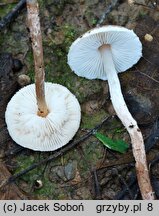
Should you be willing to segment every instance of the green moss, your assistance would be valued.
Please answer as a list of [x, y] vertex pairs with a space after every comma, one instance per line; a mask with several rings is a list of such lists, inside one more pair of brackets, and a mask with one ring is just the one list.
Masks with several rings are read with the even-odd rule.
[[[74, 74], [67, 63], [67, 56], [69, 48], [72, 43], [75, 39], [76, 35], [76, 33], [73, 27], [68, 25], [64, 25], [60, 27], [59, 27], [56, 32], [51, 33], [51, 34], [48, 40], [48, 38], [44, 38], [43, 44], [44, 46], [44, 57], [46, 64], [45, 62], [46, 81], [47, 81], [60, 84], [66, 86], [72, 93], [76, 94], [77, 97], [82, 95], [81, 93], [77, 94], [77, 87], [82, 80], [83, 79], [79, 80], [77, 75]], [[59, 34], [62, 34], [62, 38], [59, 45], [56, 40], [55, 42], [54, 38], [57, 37], [57, 32], [59, 32]]]
[[33, 55], [32, 51], [29, 51], [26, 56], [26, 58], [25, 58], [28, 65], [28, 75], [30, 78], [32, 83], [33, 81], [34, 83], [34, 78], [35, 74], [34, 69], [34, 62]]
[[148, 13], [148, 11], [144, 10], [140, 10], [138, 15], [138, 19], [144, 18]]
[[[42, 181], [43, 185], [41, 189], [34, 189], [32, 193], [32, 194], [40, 199], [44, 198], [51, 199], [53, 198], [52, 196], [54, 195], [54, 200], [56, 198], [57, 200], [60, 193], [56, 193], [58, 189], [58, 184], [55, 182], [51, 182], [48, 177], [48, 172], [45, 171], [45, 173], [44, 173], [45, 167], [47, 165], [42, 165], [34, 169], [26, 174], [22, 175], [22, 176], [20, 179], [20, 181], [25, 181], [31, 189], [34, 184], [35, 180], [39, 179]], [[38, 162], [48, 156], [45, 155], [47, 154], [40, 154], [37, 152], [35, 152], [35, 153], [29, 156], [30, 155], [20, 155], [16, 158], [17, 162], [17, 167], [18, 167], [15, 171], [15, 173], [17, 173], [23, 170], [24, 170], [33, 164]], [[58, 161], [57, 159], [56, 162], [51, 163], [55, 165]], [[17, 182], [19, 181], [18, 179]]]
[[91, 20], [91, 24], [94, 26], [97, 24], [98, 20], [94, 18]]
[[[71, 70], [68, 64], [67, 63], [67, 55], [70, 47], [72, 43], [77, 37], [77, 33], [73, 27], [69, 25], [65, 25], [60, 27], [59, 32], [63, 32], [64, 36], [63, 42], [59, 45], [56, 45], [53, 41], [51, 47], [54, 52], [54, 56], [56, 56], [57, 61], [54, 61], [54, 65], [52, 67], [54, 70], [53, 81], [61, 84], [65, 86], [73, 92], [77, 97], [81, 103], [84, 101], [87, 96], [96, 93], [100, 91], [101, 89], [100, 81], [94, 81], [79, 77], [74, 73]], [[90, 91], [91, 88], [91, 93]]]
[[[32, 165], [32, 164], [37, 162], [39, 158], [38, 153], [35, 153], [30, 156], [26, 155], [19, 155], [17, 158], [17, 167], [18, 167], [15, 171], [15, 173], [17, 173], [21, 171], [26, 169], [27, 168]], [[31, 171], [25, 175], [22, 176], [22, 179], [28, 182], [33, 182], [38, 176], [42, 171], [43, 167], [42, 165], [40, 168], [37, 168]]]
[[84, 128], [92, 129], [93, 128], [98, 124], [108, 115], [104, 110], [101, 110], [97, 113], [95, 113], [91, 115], [91, 116], [87, 114], [83, 114], [82, 117], [82, 122], [81, 127]]
[[85, 157], [86, 159], [87, 157], [87, 161], [93, 163], [92, 166], [93, 164], [96, 165], [96, 164], [102, 157], [103, 146], [101, 145], [95, 137], [92, 137], [90, 141], [86, 143], [88, 144], [84, 145], [83, 146]]
[[73, 26], [65, 25], [62, 27], [62, 30], [64, 33], [65, 38], [64, 43], [65, 51], [68, 52], [69, 48], [70, 47], [72, 43], [75, 39], [77, 35], [77, 33], [74, 28]]
[[111, 122], [110, 123], [105, 125], [105, 126], [101, 132], [102, 133], [109, 137], [110, 138], [116, 140], [123, 139], [123, 135], [126, 131], [125, 127], [123, 125], [119, 119], [113, 118]]
[[44, 9], [45, 7], [45, 1], [43, 0], [38, 0], [39, 6], [40, 6], [40, 10]]
[[[66, 24], [59, 27], [56, 27], [55, 30], [57, 31], [53, 31], [53, 32], [49, 34], [49, 39], [45, 38], [44, 39], [43, 41], [46, 46], [48, 46], [48, 45], [53, 48], [58, 48], [58, 47], [62, 49], [62, 52], [67, 52], [69, 47], [73, 41], [74, 41], [77, 36], [77, 32], [76, 32], [74, 27], [70, 25]], [[59, 39], [57, 43], [56, 36], [58, 40], [60, 37], [61, 35], [61, 40], [59, 43]], [[61, 54], [60, 55], [61, 57]]]
[[0, 17], [2, 18], [8, 14], [15, 6], [17, 4], [7, 4], [4, 6], [0, 6]]
[[34, 191], [34, 195], [35, 195], [40, 199], [44, 197], [51, 199], [53, 194], [54, 194], [57, 188], [57, 184], [54, 183], [49, 181], [50, 180], [46, 177], [42, 177], [44, 178], [41, 178], [41, 180], [43, 184], [42, 188], [38, 189], [35, 189]]
[[[79, 77], [71, 71], [70, 67], [67, 63], [67, 56], [68, 50], [71, 44], [74, 40], [76, 36], [76, 33], [73, 27], [68, 25], [64, 25], [64, 26], [59, 27], [58, 32], [62, 32], [64, 36], [63, 41], [61, 44], [55, 44], [57, 43], [53, 40], [55, 32], [54, 32], [50, 35], [51, 39], [44, 37], [43, 44], [44, 55], [45, 71], [45, 79], [47, 82], [51, 82], [60, 84], [65, 86], [73, 93], [77, 96], [81, 103], [83, 101], [86, 95], [87, 94], [85, 90], [83, 90], [82, 86], [90, 86], [90, 81]], [[34, 64], [32, 50], [31, 50], [27, 53], [26, 60], [28, 68], [28, 73], [33, 83], [34, 81]]]

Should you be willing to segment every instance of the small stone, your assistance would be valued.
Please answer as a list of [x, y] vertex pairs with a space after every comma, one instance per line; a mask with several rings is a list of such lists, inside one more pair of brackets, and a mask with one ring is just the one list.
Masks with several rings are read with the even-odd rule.
[[56, 167], [51, 167], [51, 168], [49, 172], [49, 177], [50, 181], [51, 181], [55, 182], [54, 181], [58, 182], [58, 183], [62, 181], [62, 182], [65, 181], [63, 182], [67, 181], [66, 176], [65, 178], [64, 167], [62, 166], [54, 166]]
[[48, 28], [46, 34], [49, 35], [52, 33], [52, 29], [50, 28]]
[[20, 74], [22, 75], [19, 75], [18, 80], [19, 85], [22, 87], [27, 85], [30, 84], [31, 81], [29, 76], [24, 74]]
[[128, 0], [128, 4], [131, 5], [133, 5], [135, 2], [135, 0]]
[[81, 183], [82, 179], [81, 181], [81, 177], [79, 172], [76, 168], [76, 173], [74, 179], [71, 180], [71, 185], [75, 185]]
[[77, 161], [71, 161], [73, 162], [69, 162], [64, 168], [65, 175], [68, 181], [69, 180], [74, 179], [75, 178], [77, 165]]
[[40, 180], [36, 180], [34, 184], [34, 187], [37, 189], [39, 189], [43, 187], [43, 182]]
[[65, 175], [64, 168], [63, 166], [57, 166], [56, 173], [56, 174], [61, 180], [66, 181], [67, 181], [67, 179]]
[[153, 39], [152, 35], [148, 34], [147, 33], [144, 37], [145, 41], [146, 41], [150, 42], [154, 40]]

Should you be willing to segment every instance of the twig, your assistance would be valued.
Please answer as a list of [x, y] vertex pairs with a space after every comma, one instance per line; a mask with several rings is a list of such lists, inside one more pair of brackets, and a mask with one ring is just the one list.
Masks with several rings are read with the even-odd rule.
[[118, 2], [118, 0], [113, 0], [115, 1], [111, 1], [111, 3], [106, 9], [99, 20], [98, 21], [96, 25], [96, 27], [98, 27], [103, 23], [107, 16], [114, 8]]
[[124, 185], [126, 190], [129, 194], [131, 199], [134, 199], [132, 192], [129, 186], [123, 177], [121, 176], [116, 168], [113, 168], [114, 173], [117, 175], [120, 180]]
[[148, 78], [157, 83], [159, 83], [159, 81], [148, 75], [144, 73], [137, 69], [138, 72], [144, 76], [148, 77]]
[[144, 72], [139, 71], [139, 73], [147, 77], [153, 81], [157, 83], [159, 83], [159, 81], [148, 75], [143, 73]]
[[141, 7], [147, 8], [153, 10], [157, 10], [158, 11], [159, 10], [153, 3], [153, 7], [151, 7], [147, 5], [145, 5], [141, 3], [134, 2], [133, 4], [139, 6], [143, 6]]
[[8, 157], [9, 156], [10, 157], [15, 155], [24, 150], [26, 148], [24, 148], [20, 146], [15, 146], [17, 147], [12, 148], [5, 152], [5, 156], [3, 157]]
[[24, 7], [26, 2], [26, 0], [22, 0], [15, 6], [16, 7], [12, 9], [0, 22], [0, 31], [2, 30], [16, 18], [20, 12]]
[[[137, 183], [136, 179], [137, 180], [135, 175], [131, 175], [130, 179], [131, 179], [129, 182], [128, 187], [131, 188], [133, 188], [136, 192], [137, 190], [137, 195], [139, 192], [139, 187], [138, 189], [137, 185], [136, 181]], [[115, 200], [119, 200], [123, 199], [123, 198], [127, 192], [127, 188], [125, 188], [117, 194], [114, 198]], [[132, 189], [131, 190], [132, 192]]]
[[[133, 157], [132, 154], [133, 153], [127, 153], [127, 155], [126, 155], [121, 158], [120, 159], [111, 161], [105, 164], [99, 166], [98, 163], [96, 167], [97, 171], [99, 171], [105, 169], [114, 167], [122, 165], [129, 164], [131, 163], [133, 166], [135, 162]], [[159, 155], [157, 155], [153, 153], [149, 153], [147, 156], [147, 159], [150, 164], [153, 159], [154, 161], [154, 158], [158, 156]]]
[[130, 6], [135, 5], [144, 7], [150, 9], [157, 9], [158, 11], [157, 4], [157, 3], [153, 1], [150, 1], [147, 3], [151, 2], [152, 7], [148, 5], [141, 3], [139, 3], [134, 0], [128, 0], [128, 3]]
[[[4, 188], [2, 189], [4, 190], [0, 190], [0, 200], [8, 200], [12, 199], [19, 200], [19, 199], [21, 200], [28, 199], [28, 197], [26, 195], [22, 194], [22, 193], [19, 189], [16, 184], [11, 184], [13, 185], [8, 185]], [[5, 180], [9, 178], [11, 175], [4, 163], [0, 162], [0, 182], [5, 182]]]
[[101, 199], [100, 185], [99, 184], [97, 173], [96, 169], [93, 169], [94, 185], [95, 189], [95, 199], [99, 199], [97, 200]]
[[[133, 193], [133, 200], [137, 199], [137, 198], [139, 195], [140, 191], [138, 186], [137, 181], [136, 175], [132, 174], [131, 175], [128, 181], [129, 182], [128, 187], [131, 188], [131, 192]], [[127, 194], [127, 188], [125, 188], [117, 194], [114, 198], [116, 201], [116, 199], [118, 200], [125, 199], [125, 195]]]
[[18, 178], [32, 170], [40, 166], [57, 158], [60, 156], [64, 155], [67, 152], [79, 144], [87, 139], [92, 135], [94, 134], [94, 131], [102, 127], [105, 123], [109, 121], [112, 117], [106, 117], [103, 121], [94, 128], [87, 133], [78, 140], [73, 142], [73, 141], [69, 143], [69, 144], [65, 146], [61, 149], [55, 152], [54, 154], [49, 157], [45, 159], [40, 161], [40, 162], [35, 163], [24, 170], [23, 170], [7, 179], [6, 181], [0, 184], [0, 188], [1, 188], [5, 185], [13, 182]]

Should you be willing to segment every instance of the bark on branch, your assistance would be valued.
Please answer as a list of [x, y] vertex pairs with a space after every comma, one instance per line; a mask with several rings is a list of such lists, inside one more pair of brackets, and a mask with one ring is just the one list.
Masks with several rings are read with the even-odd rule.
[[35, 79], [36, 93], [38, 109], [38, 115], [44, 117], [48, 114], [48, 109], [46, 104], [45, 95], [44, 83], [45, 77], [44, 65], [43, 56], [42, 37], [41, 33], [39, 15], [39, 8], [37, 0], [27, 0], [28, 21], [28, 25], [30, 30], [30, 34], [32, 43], [33, 55], [34, 55], [35, 75]]

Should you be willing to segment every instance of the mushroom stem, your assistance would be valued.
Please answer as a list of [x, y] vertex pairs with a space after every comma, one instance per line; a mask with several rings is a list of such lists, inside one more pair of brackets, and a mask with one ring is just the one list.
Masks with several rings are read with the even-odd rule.
[[36, 94], [38, 109], [38, 110], [37, 114], [42, 117], [46, 117], [49, 111], [48, 110], [45, 98], [44, 84], [45, 78], [44, 63], [43, 58], [43, 54], [42, 39], [40, 26], [39, 13], [39, 9], [37, 0], [27, 0], [28, 21], [28, 25], [30, 30], [30, 34], [32, 43], [33, 54], [34, 56], [35, 74], [35, 78]]
[[123, 124], [126, 128], [130, 136], [132, 145], [133, 154], [136, 162], [135, 164], [137, 177], [139, 186], [141, 193], [143, 199], [151, 200], [154, 199], [154, 195], [150, 181], [148, 168], [146, 158], [145, 148], [142, 134], [136, 122], [130, 113], [124, 100], [121, 90], [121, 88], [116, 69], [115, 68], [112, 57], [111, 49], [110, 45], [102, 45], [99, 49], [100, 52], [103, 60], [104, 69], [107, 76], [110, 94], [112, 103], [117, 115]]

